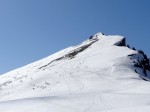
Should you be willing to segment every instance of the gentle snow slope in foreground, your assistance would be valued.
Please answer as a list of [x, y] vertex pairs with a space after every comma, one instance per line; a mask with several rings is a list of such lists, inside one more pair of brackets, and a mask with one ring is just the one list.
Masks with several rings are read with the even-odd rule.
[[[142, 80], [139, 76], [144, 76], [142, 71], [140, 68], [136, 68], [137, 73], [136, 74], [133, 61], [135, 62], [137, 61], [136, 56], [140, 59], [143, 59], [142, 55], [135, 51], [123, 46], [118, 46], [123, 43], [124, 38], [120, 36], [105, 36], [98, 32], [93, 38], [89, 39], [78, 46], [70, 47], [48, 57], [41, 60], [5, 74], [0, 76], [0, 111], [3, 112], [102, 112], [148, 112], [150, 109], [150, 82]], [[134, 59], [128, 55], [135, 54]]]

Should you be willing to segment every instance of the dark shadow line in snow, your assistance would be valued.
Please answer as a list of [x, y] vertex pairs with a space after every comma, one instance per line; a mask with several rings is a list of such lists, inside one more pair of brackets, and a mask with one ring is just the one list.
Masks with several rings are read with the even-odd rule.
[[67, 59], [72, 59], [73, 58], [78, 54], [82, 52], [92, 45], [94, 43], [98, 41], [98, 39], [95, 40], [88, 44], [82, 46], [76, 49], [61, 57], [53, 60], [47, 64], [43, 66], [39, 67], [39, 69], [42, 69], [46, 67], [52, 63], [56, 61]]

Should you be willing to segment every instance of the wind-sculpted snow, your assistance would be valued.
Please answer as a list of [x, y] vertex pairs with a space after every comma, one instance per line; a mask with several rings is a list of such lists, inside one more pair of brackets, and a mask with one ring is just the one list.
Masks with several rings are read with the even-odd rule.
[[[125, 38], [121, 36], [107, 36], [101, 33], [99, 33], [90, 37], [90, 38], [79, 45], [70, 47], [54, 54], [48, 57], [38, 61], [30, 64], [18, 69], [7, 73], [0, 76], [0, 111], [5, 112], [102, 112], [144, 112], [148, 112], [150, 108], [149, 103], [150, 105], [150, 84], [149, 80], [150, 74], [148, 68], [146, 56], [136, 51], [126, 47]], [[144, 68], [146, 71], [146, 76], [143, 70]], [[136, 67], [137, 64], [142, 67]]]

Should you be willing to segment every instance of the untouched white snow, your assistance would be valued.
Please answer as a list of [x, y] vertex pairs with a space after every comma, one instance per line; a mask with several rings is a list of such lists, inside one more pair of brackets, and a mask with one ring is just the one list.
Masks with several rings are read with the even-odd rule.
[[[148, 112], [150, 109], [150, 81], [145, 81], [140, 78], [144, 76], [140, 68], [137, 68], [138, 74], [134, 71], [135, 69], [133, 61], [137, 60], [128, 56], [128, 55], [132, 54], [136, 54], [142, 59], [142, 55], [138, 54], [138, 52], [123, 46], [116, 46], [124, 38], [121, 36], [107, 36], [100, 33], [94, 35], [92, 39], [89, 39], [79, 45], [67, 48], [61, 51], [41, 60], [18, 69], [7, 73], [0, 76], [0, 111], [3, 112]], [[77, 54], [74, 56], [68, 54], [70, 54]]]

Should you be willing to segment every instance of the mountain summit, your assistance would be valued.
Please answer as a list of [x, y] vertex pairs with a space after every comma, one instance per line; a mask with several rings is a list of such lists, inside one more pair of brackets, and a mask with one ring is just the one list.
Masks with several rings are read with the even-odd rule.
[[134, 112], [132, 111], [141, 112], [148, 112], [150, 109], [150, 101], [149, 97], [150, 91], [150, 85], [149, 81], [150, 75], [150, 63], [148, 58], [143, 51], [132, 48], [128, 45], [126, 45], [126, 40], [124, 37], [116, 35], [105, 35], [102, 33], [97, 33], [85, 41], [78, 45], [67, 48], [58, 52], [38, 61], [17, 69], [9, 72], [0, 76], [0, 111], [5, 112], [102, 112]]

